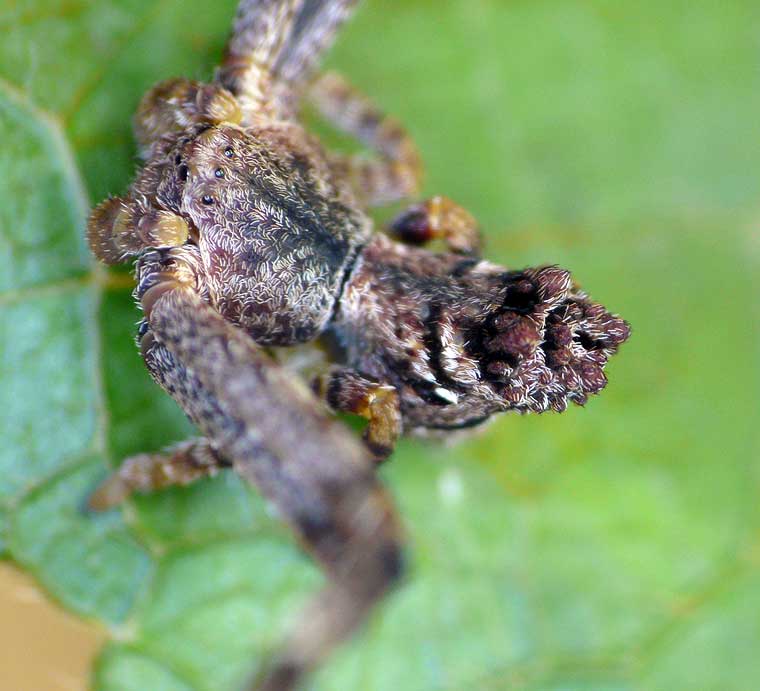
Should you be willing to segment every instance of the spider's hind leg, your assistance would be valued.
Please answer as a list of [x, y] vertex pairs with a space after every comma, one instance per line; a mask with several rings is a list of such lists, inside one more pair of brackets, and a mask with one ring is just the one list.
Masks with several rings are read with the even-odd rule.
[[88, 499], [88, 507], [97, 511], [109, 509], [119, 504], [134, 493], [147, 493], [173, 486], [185, 486], [201, 478], [213, 476], [221, 469], [230, 465], [214, 449], [208, 441], [201, 438], [186, 441], [169, 448], [164, 453], [148, 454], [140, 454], [126, 459], [117, 471], [107, 478]]

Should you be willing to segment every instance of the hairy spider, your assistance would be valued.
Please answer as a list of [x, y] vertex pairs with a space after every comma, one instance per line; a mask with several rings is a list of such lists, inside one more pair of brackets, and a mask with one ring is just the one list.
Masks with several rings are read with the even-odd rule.
[[[126, 196], [108, 199], [91, 212], [87, 233], [92, 251], [108, 265], [136, 258], [136, 294], [145, 315], [138, 329], [139, 348], [151, 375], [178, 403], [204, 435], [157, 454], [133, 456], [90, 497], [92, 508], [111, 508], [131, 493], [184, 484], [228, 466], [259, 487], [326, 572], [328, 584], [309, 606], [300, 623], [254, 688], [271, 691], [290, 690], [365, 619], [370, 609], [399, 579], [403, 571], [401, 531], [391, 499], [377, 478], [375, 464], [390, 454], [400, 433], [457, 430], [477, 426], [498, 411], [563, 411], [570, 400], [580, 405], [605, 386], [604, 364], [630, 334], [626, 323], [587, 298], [572, 282], [568, 272], [555, 266], [509, 271], [479, 258], [479, 232], [472, 216], [441, 196], [413, 206], [391, 223], [388, 234], [376, 234], [366, 208], [416, 195], [421, 173], [419, 154], [402, 127], [334, 73], [313, 79], [316, 63], [358, 0], [242, 0], [221, 66], [210, 84], [178, 78], [162, 82], [145, 94], [135, 117], [135, 132], [144, 163]], [[359, 139], [375, 157], [352, 157], [325, 151], [297, 120], [302, 99], [309, 98], [329, 121]], [[336, 364], [315, 377], [311, 390], [271, 356], [280, 347], [319, 342]], [[362, 444], [328, 413], [320, 398], [333, 410], [359, 414], [368, 420]], [[447, 244], [448, 252], [432, 252], [419, 246], [437, 238]]]

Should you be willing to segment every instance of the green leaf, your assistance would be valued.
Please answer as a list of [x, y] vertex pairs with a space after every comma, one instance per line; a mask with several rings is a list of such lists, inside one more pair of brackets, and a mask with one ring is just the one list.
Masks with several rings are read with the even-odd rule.
[[[597, 401], [559, 416], [501, 418], [480, 435], [451, 448], [407, 441], [381, 473], [396, 496], [408, 531], [412, 571], [406, 584], [315, 678], [314, 689], [415, 690], [613, 691], [691, 689], [742, 691], [759, 686], [756, 656], [760, 641], [760, 458], [757, 429], [758, 335], [757, 271], [760, 258], [760, 73], [757, 69], [760, 6], [753, 0], [616, 3], [549, 0], [538, 2], [368, 0], [329, 60], [409, 126], [428, 163], [427, 193], [444, 193], [463, 203], [483, 221], [491, 259], [513, 266], [554, 262], [570, 267], [592, 294], [631, 321], [635, 334], [609, 368], [610, 386]], [[220, 691], [236, 689], [276, 644], [322, 577], [254, 492], [231, 474], [131, 502], [122, 510], [94, 516], [81, 510], [87, 493], [122, 457], [182, 439], [192, 431], [174, 404], [149, 379], [133, 346], [135, 310], [124, 272], [107, 273], [91, 263], [82, 240], [87, 206], [127, 187], [135, 166], [129, 119], [143, 91], [173, 74], [207, 78], [222, 49], [235, 2], [58, 2], [43, 0], [0, 8], [0, 170], [4, 191], [0, 227], [0, 547], [66, 609], [102, 622], [112, 636], [92, 674], [96, 691]]]

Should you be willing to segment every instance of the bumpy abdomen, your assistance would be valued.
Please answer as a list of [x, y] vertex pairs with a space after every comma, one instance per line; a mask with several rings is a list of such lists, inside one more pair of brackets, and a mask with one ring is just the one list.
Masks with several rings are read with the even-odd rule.
[[393, 384], [399, 391], [406, 428], [458, 428], [476, 425], [495, 412], [509, 409], [524, 411], [564, 410], [570, 401], [581, 404], [607, 384], [603, 369], [608, 359], [629, 335], [628, 325], [572, 287], [569, 272], [554, 266], [513, 271], [482, 261], [402, 246], [379, 236], [363, 252], [342, 296], [335, 324], [335, 334], [342, 344], [349, 365], [368, 377]]

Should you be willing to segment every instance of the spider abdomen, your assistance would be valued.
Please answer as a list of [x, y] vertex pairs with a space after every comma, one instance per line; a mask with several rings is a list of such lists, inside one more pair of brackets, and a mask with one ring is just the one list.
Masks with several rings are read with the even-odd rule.
[[474, 426], [496, 412], [509, 409], [524, 412], [564, 411], [570, 401], [583, 405], [591, 394], [598, 393], [607, 382], [602, 370], [608, 358], [629, 335], [628, 325], [573, 288], [569, 273], [555, 265], [512, 272], [496, 265], [450, 253], [433, 253], [423, 249], [406, 247], [377, 235], [362, 253], [341, 300], [333, 328], [346, 353], [347, 364], [370, 379], [391, 382], [398, 391], [406, 428], [453, 429]]

